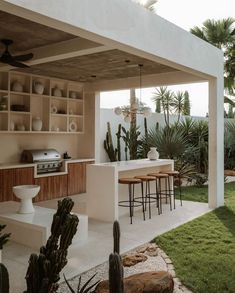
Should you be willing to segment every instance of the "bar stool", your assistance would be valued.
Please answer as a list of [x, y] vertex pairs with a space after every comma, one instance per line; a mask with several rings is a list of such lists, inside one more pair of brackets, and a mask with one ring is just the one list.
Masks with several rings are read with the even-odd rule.
[[[149, 173], [148, 176], [152, 176], [155, 177], [156, 183], [156, 188], [159, 199], [161, 214], [162, 212], [162, 205], [161, 200], [163, 195], [164, 195], [166, 199], [166, 203], [167, 203], [167, 199], [169, 196], [170, 204], [170, 210], [172, 210], [172, 203], [170, 190], [170, 186], [169, 175], [165, 173], [161, 173], [158, 172], [154, 173]], [[165, 189], [163, 191], [162, 187], [161, 180], [164, 180], [165, 185]]]
[[180, 202], [182, 207], [182, 195], [181, 190], [180, 177], [180, 173], [178, 171], [174, 170], [170, 171], [166, 171], [166, 173], [164, 170], [164, 173], [169, 175], [169, 177], [171, 177], [173, 181], [173, 190], [170, 189], [170, 193], [173, 193], [174, 201], [174, 208], [175, 210], [175, 205], [176, 191], [175, 187], [174, 180], [176, 177], [179, 181], [179, 188]]
[[[135, 178], [140, 179], [142, 182], [142, 190], [143, 188], [143, 184], [145, 181], [145, 197], [144, 195], [145, 201], [145, 212], [146, 210], [146, 204], [148, 201], [149, 209], [149, 219], [151, 219], [151, 205], [152, 201], [150, 200], [154, 197], [150, 196], [154, 194], [152, 192], [151, 194], [150, 183], [151, 181], [155, 181], [155, 177], [154, 176], [138, 175], [139, 176], [135, 176]], [[159, 202], [159, 198], [156, 192], [156, 198], [158, 210], [159, 214], [160, 214]]]
[[[130, 220], [131, 225], [132, 223], [132, 219], [134, 212], [134, 207], [142, 206], [143, 214], [143, 218], [145, 221], [145, 210], [144, 206], [143, 187], [142, 182], [140, 179], [134, 178], [119, 178], [119, 184], [123, 184], [128, 185], [129, 200], [125, 200], [119, 201], [118, 205], [122, 207], [127, 207], [129, 208]], [[139, 201], [136, 199], [135, 198], [135, 194], [134, 189], [136, 184], [141, 184], [141, 192], [142, 196], [141, 197], [141, 201]]]

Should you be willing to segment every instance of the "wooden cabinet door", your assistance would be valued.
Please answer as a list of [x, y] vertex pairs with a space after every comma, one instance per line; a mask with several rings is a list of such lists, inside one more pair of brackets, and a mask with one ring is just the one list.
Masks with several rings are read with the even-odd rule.
[[12, 189], [14, 185], [14, 180], [15, 174], [14, 169], [3, 169], [5, 170], [0, 170], [0, 200], [1, 202], [5, 201], [9, 201], [13, 200], [13, 193]]
[[19, 199], [17, 199], [13, 193], [12, 188], [13, 190], [13, 186], [20, 185], [32, 185], [34, 181], [33, 178], [33, 168], [29, 167], [31, 168], [24, 168], [8, 169], [4, 169], [0, 170], [0, 201], [8, 201], [15, 200], [19, 201]]
[[83, 192], [80, 190], [82, 190], [83, 172], [82, 163], [69, 163], [68, 166], [68, 195], [72, 195], [77, 194]]
[[[34, 183], [34, 168], [32, 167], [28, 167], [30, 168], [18, 168], [14, 169], [14, 186], [17, 185], [33, 185]], [[13, 200], [19, 201], [19, 199], [14, 196], [16, 195], [13, 195]]]
[[72, 195], [86, 192], [86, 168], [87, 164], [93, 163], [95, 161], [88, 161], [90, 162], [74, 163], [69, 163], [68, 166], [68, 195]]
[[40, 190], [38, 195], [34, 198], [34, 202], [43, 201], [43, 200], [47, 200], [51, 199], [49, 191], [49, 177], [43, 177], [39, 178], [35, 178], [33, 183], [40, 186]]
[[40, 191], [38, 195], [35, 199], [35, 202], [40, 201], [53, 199], [67, 196], [67, 175], [60, 175], [56, 176], [52, 176], [36, 178], [33, 183], [36, 184], [40, 186]]
[[48, 177], [49, 183], [49, 191], [50, 197], [51, 199], [56, 198], [63, 197], [67, 196], [67, 175], [60, 175], [58, 176], [52, 176]]

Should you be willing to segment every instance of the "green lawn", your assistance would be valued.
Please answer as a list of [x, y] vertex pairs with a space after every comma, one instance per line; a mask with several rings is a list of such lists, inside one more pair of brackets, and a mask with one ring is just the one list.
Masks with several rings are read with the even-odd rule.
[[[195, 293], [222, 293], [226, 292], [235, 293], [235, 182], [225, 184], [225, 191], [226, 205], [216, 210], [160, 236], [155, 239], [157, 243], [169, 256], [173, 262], [177, 275], [185, 285]], [[183, 198], [189, 200], [200, 201], [207, 202], [207, 187], [200, 188], [190, 187], [183, 188]]]

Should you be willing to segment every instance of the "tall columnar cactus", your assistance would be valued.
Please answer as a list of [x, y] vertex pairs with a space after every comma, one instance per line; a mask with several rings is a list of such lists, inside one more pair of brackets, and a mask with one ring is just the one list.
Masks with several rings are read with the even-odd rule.
[[3, 293], [9, 293], [9, 275], [6, 267], [1, 263], [0, 264], [0, 292]]
[[61, 201], [58, 201], [58, 208], [56, 213], [54, 214], [51, 229], [51, 235], [48, 240], [45, 246], [41, 246], [39, 256], [35, 254], [31, 254], [29, 261], [29, 265], [26, 276], [27, 290], [25, 293], [52, 293], [57, 291], [58, 287], [58, 282], [60, 278], [60, 272], [67, 263], [67, 259], [68, 247], [72, 243], [72, 239], [76, 232], [79, 220], [77, 216], [70, 213], [74, 204], [70, 198], [66, 198]]
[[122, 293], [124, 292], [123, 273], [123, 268], [121, 258], [119, 254], [117, 253], [111, 253], [109, 257], [109, 292], [112, 293]]
[[113, 145], [111, 129], [110, 124], [111, 123], [107, 122], [107, 128], [106, 139], [104, 141], [104, 148], [106, 151], [111, 162], [117, 161], [117, 149], [115, 149]]
[[113, 234], [114, 244], [113, 253], [110, 254], [109, 259], [109, 292], [112, 293], [123, 293], [124, 291], [124, 286], [123, 279], [124, 273], [121, 256], [119, 255], [120, 247], [120, 228], [119, 223], [118, 221], [114, 221], [113, 228]]
[[120, 141], [122, 136], [121, 137], [121, 133], [122, 127], [120, 123], [118, 126], [118, 132], [116, 133], [117, 139], [117, 157], [118, 161], [121, 161], [121, 145]]
[[114, 239], [113, 253], [118, 253], [119, 255], [120, 251], [120, 226], [118, 221], [114, 221], [113, 228], [113, 241]]

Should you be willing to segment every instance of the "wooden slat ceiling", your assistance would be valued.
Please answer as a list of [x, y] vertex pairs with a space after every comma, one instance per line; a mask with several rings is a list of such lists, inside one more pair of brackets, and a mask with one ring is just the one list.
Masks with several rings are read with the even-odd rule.
[[[144, 64], [142, 71], [143, 75], [148, 74], [155, 74], [176, 71], [173, 68], [147, 60], [131, 54], [115, 49], [98, 53], [65, 59], [42, 64], [35, 65], [28, 69], [19, 70], [22, 71], [42, 75], [77, 81], [93, 81], [108, 80], [138, 76], [139, 72], [138, 64]], [[14, 43], [10, 48], [12, 54], [34, 49], [39, 48], [43, 46], [55, 44], [64, 41], [70, 40], [78, 37], [37, 23], [0, 11], [0, 39], [5, 38], [13, 39]], [[1, 44], [0, 44], [0, 55], [4, 48]]]

